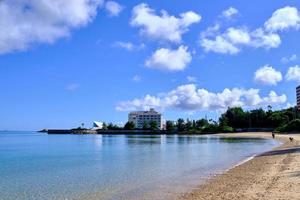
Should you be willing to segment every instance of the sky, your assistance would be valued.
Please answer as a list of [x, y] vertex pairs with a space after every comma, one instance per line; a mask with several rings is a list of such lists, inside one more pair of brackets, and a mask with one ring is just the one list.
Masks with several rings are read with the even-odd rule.
[[265, 108], [270, 105], [275, 109], [280, 109], [295, 105], [295, 87], [300, 83], [300, 2], [296, 0], [255, 0], [251, 1], [237, 0], [218, 1], [198, 0], [173, 1], [169, 0], [159, 1], [118, 0], [114, 1], [96, 0], [1, 0], [0, 8], [0, 130], [36, 130], [44, 128], [68, 128], [77, 127], [84, 122], [86, 127], [91, 127], [93, 121], [113, 122], [119, 124], [126, 122], [129, 111], [153, 108], [163, 113], [164, 118], [172, 120], [179, 118], [197, 119], [207, 116], [215, 120], [227, 107], [240, 106], [246, 109]]

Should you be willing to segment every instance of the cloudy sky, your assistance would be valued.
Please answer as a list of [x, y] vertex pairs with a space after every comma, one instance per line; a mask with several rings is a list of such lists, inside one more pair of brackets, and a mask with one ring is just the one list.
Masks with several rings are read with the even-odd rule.
[[247, 109], [260, 107], [265, 108], [269, 105], [276, 109], [295, 105], [295, 88], [300, 82], [300, 2], [296, 0], [272, 0], [258, 1], [230, 0], [226, 1], [190, 0], [157, 1], [119, 0], [113, 1], [95, 0], [1, 0], [0, 8], [0, 129], [21, 130], [30, 130], [44, 128], [67, 128], [77, 126], [83, 121], [89, 127], [94, 120], [119, 123], [127, 121], [127, 111], [154, 108], [164, 113], [165, 118], [174, 119], [181, 117], [195, 119], [206, 115], [215, 119], [229, 106], [241, 106]]

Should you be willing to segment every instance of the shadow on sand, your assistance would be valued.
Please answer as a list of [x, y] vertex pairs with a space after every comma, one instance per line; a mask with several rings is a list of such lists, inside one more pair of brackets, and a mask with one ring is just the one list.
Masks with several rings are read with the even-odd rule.
[[279, 150], [275, 150], [261, 154], [260, 156], [259, 154], [259, 157], [266, 156], [280, 155], [294, 153], [300, 153], [300, 147], [298, 146], [290, 148], [288, 148]]
[[300, 171], [295, 171], [297, 172], [292, 172], [288, 174], [292, 177], [300, 177]]

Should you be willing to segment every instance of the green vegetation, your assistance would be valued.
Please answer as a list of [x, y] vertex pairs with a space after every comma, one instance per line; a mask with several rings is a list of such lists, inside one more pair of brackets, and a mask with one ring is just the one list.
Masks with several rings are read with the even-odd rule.
[[176, 123], [171, 121], [167, 121], [166, 127], [168, 131], [172, 131], [176, 130], [180, 132], [191, 133], [206, 133], [229, 132], [240, 131], [271, 130], [275, 130], [281, 132], [285, 132], [300, 131], [300, 113], [297, 108], [293, 107], [286, 109], [273, 111], [270, 105], [267, 110], [261, 109], [263, 108], [246, 111], [239, 107], [228, 108], [226, 112], [222, 114], [218, 121], [218, 122], [212, 120], [202, 119], [190, 121], [189, 119], [185, 120], [179, 118]]
[[153, 130], [158, 130], [158, 128], [159, 130], [158, 125], [156, 121], [151, 121], [149, 125], [150, 125], [150, 129]]
[[261, 129], [263, 128], [276, 129], [283, 126], [288, 123], [296, 119], [300, 119], [300, 113], [295, 106], [287, 109], [273, 111], [271, 107], [269, 106], [267, 111], [261, 109], [256, 109], [248, 111], [245, 111], [241, 108], [230, 108], [220, 117], [220, 121], [224, 122], [226, 125], [231, 127], [235, 129]]
[[293, 120], [289, 122], [288, 123], [281, 126], [276, 129], [276, 131], [281, 132], [300, 132], [300, 119], [297, 119]]
[[[300, 113], [295, 106], [287, 109], [277, 110], [273, 111], [270, 105], [267, 110], [262, 109], [262, 108], [250, 110], [244, 110], [240, 107], [228, 108], [220, 117], [217, 122], [211, 119], [185, 120], [181, 118], [175, 121], [166, 121], [166, 128], [167, 132], [172, 133], [177, 133], [175, 132], [190, 134], [213, 133], [225, 132], [246, 131], [268, 131], [275, 130], [279, 132], [287, 132], [300, 131]], [[136, 128], [134, 122], [127, 122], [124, 127], [117, 126], [111, 123], [107, 124], [103, 123], [103, 130], [135, 130]], [[152, 121], [148, 123], [144, 122], [142, 130], [151, 130], [155, 131], [158, 130], [158, 125], [156, 121]]]
[[135, 124], [132, 122], [127, 122], [124, 127], [125, 130], [134, 130], [135, 128]]

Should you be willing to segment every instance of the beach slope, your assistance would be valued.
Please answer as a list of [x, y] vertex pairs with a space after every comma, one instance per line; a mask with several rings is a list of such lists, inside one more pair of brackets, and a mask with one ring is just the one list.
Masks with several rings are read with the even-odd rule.
[[[300, 200], [300, 145], [300, 134], [294, 134], [292, 135], [282, 135], [275, 137], [283, 141], [283, 145], [271, 151], [258, 156], [251, 160], [243, 164], [231, 169], [225, 173], [211, 179], [191, 192], [180, 197], [179, 199], [192, 200], [259, 200], [280, 200]], [[270, 133], [248, 133], [244, 134], [230, 134], [226, 136], [258, 137], [270, 138]], [[294, 141], [290, 142], [288, 137], [293, 137]]]

